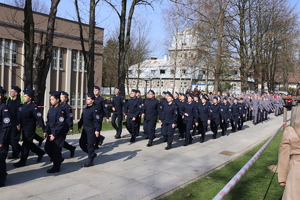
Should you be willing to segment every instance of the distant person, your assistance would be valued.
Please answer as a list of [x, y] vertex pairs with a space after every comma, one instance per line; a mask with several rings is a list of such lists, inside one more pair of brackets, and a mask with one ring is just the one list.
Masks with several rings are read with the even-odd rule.
[[293, 127], [287, 127], [284, 132], [282, 138], [279, 151], [278, 162], [278, 181], [281, 186], [286, 186], [282, 197], [283, 200], [300, 199], [300, 192], [299, 188], [300, 182], [300, 118], [298, 112], [298, 116]]
[[[124, 96], [120, 95], [120, 89], [121, 88], [117, 87], [115, 89], [115, 96], [113, 97], [112, 104], [112, 109], [113, 113], [111, 121], [112, 125], [116, 131], [116, 135], [114, 137], [117, 139], [121, 138], [122, 128], [123, 112], [123, 108], [125, 104]], [[116, 123], [117, 120], [117, 125]]]

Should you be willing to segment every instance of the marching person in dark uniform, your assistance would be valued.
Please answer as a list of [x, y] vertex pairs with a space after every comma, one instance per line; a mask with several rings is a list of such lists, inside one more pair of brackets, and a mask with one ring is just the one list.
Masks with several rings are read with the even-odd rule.
[[132, 89], [132, 91], [130, 94], [130, 98], [125, 106], [124, 110], [127, 127], [128, 132], [131, 134], [131, 138], [130, 141], [131, 143], [135, 142], [137, 132], [138, 124], [137, 117], [140, 115], [141, 111], [141, 106], [138, 98], [136, 98], [136, 90]]
[[[184, 127], [183, 121], [183, 117], [179, 111], [178, 113], [177, 126], [179, 133], [179, 138], [183, 139], [184, 137], [185, 130]], [[181, 110], [183, 105], [184, 105], [186, 101], [185, 99], [185, 95], [182, 93], [180, 93], [179, 96], [180, 101], [177, 104], [175, 101], [177, 108], [178, 106], [178, 110]]]
[[95, 99], [95, 98], [94, 94], [88, 93], [86, 99], [86, 101], [87, 107], [83, 110], [80, 121], [78, 123], [78, 131], [81, 132], [82, 125], [84, 127], [83, 128], [79, 142], [79, 144], [82, 150], [88, 154], [88, 162], [87, 162], [81, 166], [83, 167], [88, 167], [93, 166], [93, 163], [94, 159], [97, 155], [95, 152], [94, 146], [96, 141], [96, 137], [99, 136], [100, 132], [100, 123], [101, 123], [99, 114], [97, 108], [94, 103]]
[[[66, 114], [66, 122], [68, 125], [66, 131], [66, 135], [68, 132], [69, 130], [73, 135], [73, 118], [72, 109], [70, 105], [68, 104], [69, 100], [69, 94], [66, 92], [62, 91], [60, 94], [61, 107], [63, 108]], [[65, 140], [64, 142], [64, 148], [70, 151], [70, 156], [71, 158], [74, 157], [76, 146], [73, 146], [68, 143]]]
[[23, 91], [24, 93], [24, 103], [21, 108], [21, 122], [20, 126], [18, 126], [22, 131], [22, 137], [23, 141], [22, 148], [22, 153], [20, 161], [16, 163], [14, 163], [14, 167], [21, 167], [26, 165], [26, 162], [29, 155], [30, 150], [38, 155], [37, 163], [38, 162], [40, 162], [43, 157], [45, 153], [45, 152], [38, 147], [33, 143], [33, 139], [35, 134], [36, 128], [36, 122], [37, 120], [44, 133], [46, 133], [45, 127], [41, 112], [39, 112], [39, 110], [37, 106], [33, 101], [34, 95], [34, 90], [28, 88]]
[[[140, 108], [142, 108], [144, 105], [144, 99], [142, 99], [140, 90], [136, 90], [136, 97], [139, 101]], [[137, 118], [138, 127], [136, 131], [137, 131], [136, 134], [136, 136], [139, 136], [141, 121], [141, 116], [140, 114]]]
[[236, 132], [237, 130], [238, 123], [240, 116], [240, 104], [239, 106], [238, 101], [236, 97], [233, 101], [233, 104], [231, 106], [231, 118], [232, 132]]
[[220, 106], [221, 122], [220, 127], [222, 131], [222, 136], [224, 136], [227, 130], [230, 118], [230, 113], [229, 108], [230, 110], [230, 103], [229, 105], [227, 97], [223, 97], [223, 103], [220, 104]]
[[209, 117], [209, 112], [210, 108], [209, 103], [209, 97], [205, 94], [206, 95], [202, 95], [201, 101], [200, 105], [199, 103], [197, 108], [198, 116], [198, 126], [199, 132], [201, 135], [200, 139], [200, 143], [203, 143], [205, 139], [205, 135], [207, 131], [207, 127], [209, 122], [210, 124]]
[[12, 153], [9, 157], [8, 155], [8, 159], [13, 159], [18, 158], [18, 156], [21, 151], [21, 145], [19, 144], [20, 136], [20, 132], [17, 127], [20, 123], [20, 108], [22, 105], [21, 99], [20, 98], [20, 94], [21, 90], [20, 88], [16, 86], [12, 86], [10, 92], [10, 97], [7, 102], [8, 107], [10, 108], [11, 114], [11, 124], [12, 122], [11, 133], [10, 144], [12, 148]]
[[[95, 102], [96, 108], [100, 114], [100, 131], [99, 131], [100, 133], [102, 129], [102, 124], [104, 116], [105, 115], [107, 124], [109, 121], [109, 114], [108, 112], [106, 100], [102, 97], [100, 95], [100, 87], [96, 86], [94, 86], [94, 90]], [[95, 149], [98, 149], [100, 144], [100, 146], [102, 145], [105, 138], [105, 137], [101, 135], [101, 132], [98, 137], [96, 138]]]
[[[112, 104], [112, 109], [113, 113], [111, 121], [112, 125], [116, 131], [116, 133], [115, 138], [117, 139], [121, 138], [122, 128], [123, 112], [123, 108], [125, 104], [125, 100], [124, 100], [123, 96], [120, 95], [120, 91], [119, 87], [116, 87], [115, 90], [115, 96], [113, 97]], [[116, 121], [117, 118], [118, 125], [115, 123]]]
[[146, 134], [149, 139], [147, 146], [148, 147], [152, 146], [153, 145], [153, 141], [155, 134], [155, 130], [157, 121], [159, 105], [159, 101], [155, 98], [155, 93], [153, 90], [149, 90], [147, 95], [147, 99], [145, 99], [144, 104], [144, 105], [142, 108], [142, 116], [144, 119], [144, 129]]
[[191, 130], [193, 127], [194, 122], [197, 127], [198, 125], [198, 116], [197, 111], [196, 104], [193, 103], [193, 98], [192, 94], [187, 94], [187, 102], [183, 104], [183, 105], [179, 111], [181, 114], [183, 118], [183, 122], [185, 130], [185, 141], [184, 146], [187, 146], [188, 144], [192, 144], [192, 140], [193, 140], [191, 132]]
[[[200, 98], [198, 94], [194, 94], [193, 97], [193, 103], [195, 104], [196, 110], [198, 108], [200, 103], [201, 103], [199, 100]], [[196, 126], [195, 122], [193, 125], [193, 131], [192, 136], [196, 135], [196, 134], [199, 134], [199, 132], [197, 133], [198, 127], [199, 126]], [[196, 119], [197, 123], [199, 123], [198, 120], [198, 118]]]
[[7, 92], [1, 86], [0, 88], [0, 187], [1, 187], [5, 186], [6, 176], [7, 176], [6, 165], [6, 159], [8, 152], [10, 140], [11, 127], [12, 127], [11, 115], [9, 107], [5, 104], [6, 100], [5, 96], [3, 95]]
[[53, 163], [53, 167], [52, 168], [47, 170], [47, 173], [51, 173], [60, 172], [60, 167], [63, 160], [61, 151], [64, 144], [69, 126], [67, 122], [66, 123], [67, 118], [65, 110], [61, 105], [60, 102], [60, 92], [58, 91], [52, 91], [54, 92], [50, 92], [50, 102], [51, 106], [49, 110], [48, 110], [46, 126], [46, 131], [44, 137], [47, 138], [45, 145], [45, 150], [48, 155]]
[[244, 99], [242, 98], [241, 97], [239, 101], [240, 107], [240, 116], [238, 122], [238, 130], [242, 130], [243, 126], [243, 124], [246, 120], [246, 116], [248, 107], [247, 106], [244, 102]]
[[211, 130], [213, 133], [212, 139], [216, 139], [217, 135], [218, 127], [220, 123], [220, 117], [221, 119], [220, 110], [220, 106], [218, 102], [218, 97], [215, 96], [213, 99], [213, 102], [210, 107], [209, 117], [210, 119], [210, 124]]
[[172, 148], [173, 137], [174, 135], [175, 129], [177, 122], [178, 116], [178, 109], [176, 105], [173, 101], [173, 96], [171, 93], [167, 93], [166, 96], [167, 103], [160, 105], [161, 106], [160, 115], [160, 121], [162, 128], [162, 133], [166, 142], [167, 142], [167, 147], [164, 148], [167, 150], [168, 150]]
[[167, 92], [163, 91], [162, 96], [162, 97], [159, 102], [160, 102], [160, 105], [164, 105], [163, 104], [167, 103], [166, 96]]

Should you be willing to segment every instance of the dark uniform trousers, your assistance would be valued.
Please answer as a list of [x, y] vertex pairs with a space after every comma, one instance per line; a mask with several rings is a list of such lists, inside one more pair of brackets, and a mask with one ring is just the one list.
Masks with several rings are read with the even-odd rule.
[[241, 130], [242, 130], [243, 124], [246, 120], [245, 118], [247, 117], [244, 117], [242, 114], [238, 120], [238, 129]]
[[172, 123], [163, 123], [162, 126], [162, 132], [165, 139], [166, 140], [167, 140], [168, 147], [169, 146], [171, 146], [173, 140], [175, 129], [176, 128], [172, 128]]
[[19, 145], [20, 135], [21, 132], [17, 129], [16, 125], [13, 125], [11, 128], [11, 133], [10, 144], [12, 147], [12, 153], [13, 157], [17, 157], [21, 151], [22, 148], [20, 144]]
[[62, 152], [62, 147], [58, 147], [60, 146], [54, 141], [56, 140], [50, 141], [50, 137], [49, 135], [45, 144], [45, 150], [48, 155], [53, 162], [54, 165], [53, 166], [54, 169], [60, 169], [60, 165], [62, 161], [62, 155], [61, 150]]
[[[7, 173], [6, 170], [6, 159], [8, 152], [9, 148], [8, 144], [5, 144], [5, 142], [1, 148], [0, 146], [0, 182], [1, 184], [5, 182], [6, 180]], [[11, 131], [10, 128], [6, 128], [6, 134], [4, 135], [8, 135], [10, 132]]]
[[136, 117], [134, 121], [132, 119], [134, 118], [127, 118], [126, 124], [128, 132], [131, 134], [131, 141], [135, 141], [136, 136], [138, 127], [138, 122]]
[[211, 119], [210, 125], [211, 129], [211, 130], [213, 133], [213, 138], [214, 140], [217, 136], [218, 127], [220, 123], [220, 119], [216, 118], [217, 119]]
[[[123, 115], [122, 113], [118, 113], [114, 112], [112, 116], [112, 117], [111, 121], [112, 125], [116, 131], [118, 136], [120, 136], [122, 132], [122, 125]], [[116, 121], [116, 119], [118, 124], [117, 126]]]
[[22, 147], [22, 153], [20, 162], [26, 163], [24, 162], [26, 162], [29, 155], [29, 151], [31, 150], [33, 152], [38, 155], [40, 155], [44, 154], [44, 151], [38, 147], [38, 146], [33, 143], [33, 136], [32, 132], [34, 131], [35, 133], [35, 130], [23, 130], [22, 133], [23, 144]]
[[207, 121], [203, 121], [199, 120], [199, 123], [198, 128], [200, 135], [201, 133], [200, 141], [204, 142], [207, 129], [208, 125]]
[[177, 124], [178, 130], [181, 138], [184, 138], [184, 134], [185, 130], [183, 122], [182, 115], [178, 115], [178, 119]]
[[185, 131], [185, 142], [188, 143], [192, 141], [191, 129], [193, 128], [193, 123], [195, 123], [191, 120], [184, 120], [183, 118], [183, 122]]
[[88, 154], [88, 156], [89, 162], [93, 162], [95, 155], [94, 149], [94, 145], [96, 141], [96, 137], [95, 132], [91, 131], [85, 132], [87, 131], [83, 128], [79, 142], [79, 144], [82, 150]]
[[221, 120], [220, 127], [222, 131], [222, 135], [224, 135], [227, 130], [229, 124], [228, 120], [224, 119], [226, 120], [223, 120], [223, 123]]
[[234, 131], [234, 133], [237, 129], [239, 118], [238, 117], [240, 116], [236, 115], [233, 115], [231, 119], [232, 131]]
[[147, 135], [149, 139], [149, 142], [152, 143], [154, 138], [156, 127], [156, 120], [145, 120], [144, 123], [144, 128], [145, 132]]

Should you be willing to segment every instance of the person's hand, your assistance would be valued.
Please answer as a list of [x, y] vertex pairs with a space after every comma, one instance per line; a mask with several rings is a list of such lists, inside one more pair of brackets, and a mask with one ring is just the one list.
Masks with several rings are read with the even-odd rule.
[[19, 123], [16, 127], [19, 132], [20, 130], [20, 125]]
[[99, 131], [95, 131], [96, 138], [97, 137], [101, 136], [100, 135], [100, 132]]
[[135, 121], [137, 119], [134, 117], [133, 116], [132, 121]]
[[115, 107], [112, 107], [112, 110], [115, 111]]
[[70, 129], [70, 132], [73, 136], [74, 133], [72, 129]]
[[159, 120], [160, 125], [162, 126], [162, 124], [163, 124], [161, 120]]
[[110, 120], [106, 118], [106, 122], [108, 123], [109, 121]]
[[0, 144], [0, 148], [1, 147], [4, 145]]
[[50, 141], [53, 141], [55, 138], [53, 135], [50, 135]]
[[175, 128], [176, 126], [176, 124], [172, 124], [172, 128]]
[[79, 127], [78, 132], [81, 133], [81, 128], [80, 129]]
[[196, 126], [198, 126], [198, 123], [195, 123]]
[[44, 133], [44, 138], [48, 137], [48, 134], [46, 133]]
[[127, 115], [124, 115], [124, 119], [127, 119]]
[[145, 116], [145, 114], [142, 114], [141, 117], [144, 118]]
[[222, 124], [224, 121], [225, 120], [222, 120]]
[[188, 117], [190, 115], [188, 113], [184, 113], [184, 115]]
[[208, 120], [207, 123], [210, 124], [210, 120]]
[[286, 182], [281, 182], [279, 183], [281, 186], [285, 186], [286, 184]]

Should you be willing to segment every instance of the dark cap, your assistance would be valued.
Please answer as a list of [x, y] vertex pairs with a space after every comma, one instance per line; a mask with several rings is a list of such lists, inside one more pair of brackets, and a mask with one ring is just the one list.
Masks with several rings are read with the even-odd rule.
[[0, 93], [4, 95], [6, 92], [6, 90], [2, 88], [4, 87], [0, 86]]
[[218, 98], [219, 97], [215, 96], [212, 98], [218, 100]]
[[227, 101], [228, 99], [228, 97], [225, 97], [222, 99]]
[[166, 92], [166, 96], [167, 95], [171, 97], [174, 98], [171, 92], [167, 91], [169, 92]]
[[136, 93], [141, 93], [140, 90], [136, 90]]
[[242, 97], [238, 100], [244, 100]]
[[67, 92], [61, 91], [60, 95], [70, 96], [69, 95]]
[[100, 90], [100, 87], [98, 86], [94, 86], [94, 89], [96, 89]]
[[168, 93], [164, 91], [161, 93], [166, 94]]
[[87, 97], [94, 98], [95, 98], [95, 95], [92, 93], [87, 93]]
[[205, 94], [201, 96], [203, 97], [202, 98], [206, 100], [210, 99], [207, 97], [209, 96]]
[[61, 92], [59, 91], [51, 91], [49, 92], [50, 96], [60, 96]]
[[148, 93], [151, 93], [155, 95], [155, 92], [153, 90], [149, 90]]
[[133, 89], [130, 91], [136, 93], [138, 91], [134, 89]]
[[34, 95], [35, 91], [34, 90], [30, 88], [25, 88], [27, 89], [23, 90], [24, 94]]
[[20, 94], [21, 90], [18, 86], [11, 86], [11, 89], [15, 90], [18, 94], [19, 92]]
[[179, 93], [180, 96], [185, 96], [184, 93]]
[[120, 89], [120, 87], [116, 86], [115, 89]]
[[175, 94], [179, 95], [178, 91], [177, 93], [176, 91]]

